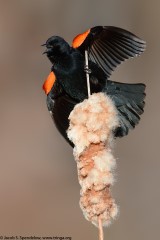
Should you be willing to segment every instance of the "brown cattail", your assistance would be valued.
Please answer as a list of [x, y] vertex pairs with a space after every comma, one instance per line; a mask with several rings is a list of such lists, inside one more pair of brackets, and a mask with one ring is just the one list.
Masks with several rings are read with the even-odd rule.
[[81, 103], [77, 104], [69, 116], [70, 124], [68, 131], [68, 137], [74, 144], [74, 156], [77, 163], [78, 174], [79, 182], [81, 186], [80, 199], [80, 206], [86, 219], [90, 221], [95, 225], [98, 226], [100, 219], [103, 226], [106, 226], [110, 224], [112, 219], [116, 217], [118, 209], [114, 199], [112, 197], [110, 188], [114, 181], [113, 171], [116, 164], [115, 158], [113, 157], [111, 149], [113, 141], [113, 131], [118, 125], [118, 118], [116, 109], [113, 102], [106, 94], [101, 93], [97, 93], [92, 95]]

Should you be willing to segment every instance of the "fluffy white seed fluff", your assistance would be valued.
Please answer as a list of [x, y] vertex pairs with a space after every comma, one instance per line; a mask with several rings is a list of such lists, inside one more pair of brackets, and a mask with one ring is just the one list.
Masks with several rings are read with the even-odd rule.
[[111, 149], [113, 141], [113, 130], [119, 125], [116, 109], [111, 99], [103, 93], [98, 93], [92, 95], [81, 103], [77, 104], [69, 116], [70, 124], [69, 128], [67, 132], [69, 138], [74, 144], [74, 154], [77, 165], [79, 182], [81, 186], [81, 191], [80, 206], [86, 219], [90, 221], [97, 226], [98, 224], [98, 217], [101, 216], [103, 226], [108, 226], [116, 216], [118, 211], [117, 205], [111, 195], [110, 186], [113, 185], [114, 181], [113, 171], [116, 165], [115, 157], [114, 159]]

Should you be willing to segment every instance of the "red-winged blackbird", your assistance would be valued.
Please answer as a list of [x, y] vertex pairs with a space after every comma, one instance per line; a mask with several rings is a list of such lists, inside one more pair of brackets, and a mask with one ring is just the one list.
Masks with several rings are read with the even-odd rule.
[[58, 36], [52, 36], [42, 45], [47, 47], [45, 52], [52, 64], [51, 72], [44, 83], [43, 88], [47, 96], [47, 107], [59, 131], [72, 146], [72, 144], [67, 137], [66, 130], [68, 129], [69, 123], [68, 117], [75, 105], [88, 97], [86, 80], [85, 65], [85, 50], [88, 50], [90, 74], [90, 79], [91, 93], [103, 92], [110, 96], [118, 110], [120, 125], [114, 133], [114, 137], [121, 137], [128, 134], [129, 129], [133, 129], [140, 119], [140, 115], [143, 113], [145, 93], [145, 84], [130, 84], [115, 82], [108, 79], [115, 68], [122, 62], [129, 58], [140, 55], [145, 49], [145, 42], [130, 32], [120, 28], [111, 26], [106, 27], [100, 26], [96, 26], [81, 34], [75, 37], [71, 46], [62, 38]]

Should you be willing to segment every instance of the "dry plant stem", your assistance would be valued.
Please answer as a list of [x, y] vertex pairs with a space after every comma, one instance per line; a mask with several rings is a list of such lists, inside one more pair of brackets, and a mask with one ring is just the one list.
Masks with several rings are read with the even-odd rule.
[[104, 239], [103, 230], [101, 218], [99, 215], [99, 240], [103, 240]]
[[[86, 71], [87, 87], [88, 93], [88, 97], [90, 97], [91, 93], [90, 86], [89, 77], [89, 73]], [[89, 69], [88, 62], [88, 52], [89, 51], [85, 50], [85, 60], [86, 70], [90, 70]]]

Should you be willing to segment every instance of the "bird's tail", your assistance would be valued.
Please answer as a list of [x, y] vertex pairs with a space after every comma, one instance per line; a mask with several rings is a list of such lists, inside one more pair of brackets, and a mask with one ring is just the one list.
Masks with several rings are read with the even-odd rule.
[[144, 99], [146, 95], [145, 92], [145, 85], [140, 83], [141, 84], [132, 84], [122, 83], [111, 81], [108, 80], [106, 86], [104, 90], [111, 98], [115, 104], [117, 108], [119, 117], [120, 125], [116, 130], [115, 133], [115, 137], [122, 137], [128, 134], [129, 129], [133, 129], [139, 122], [140, 120], [140, 116], [144, 111], [144, 106], [145, 104]]

